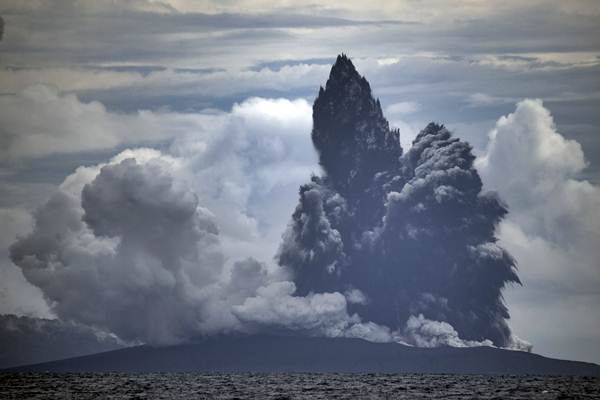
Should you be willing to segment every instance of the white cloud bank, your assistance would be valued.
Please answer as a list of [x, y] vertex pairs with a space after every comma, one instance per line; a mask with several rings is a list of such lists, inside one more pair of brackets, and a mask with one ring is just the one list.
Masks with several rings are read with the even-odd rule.
[[49, 155], [108, 149], [127, 142], [155, 141], [164, 137], [161, 130], [157, 129], [157, 122], [153, 121], [154, 115], [141, 112], [136, 115], [121, 115], [109, 113], [100, 102], [83, 103], [74, 95], [66, 95], [59, 93], [56, 89], [46, 85], [35, 85], [27, 88], [15, 96], [0, 96], [0, 119], [4, 122], [0, 137], [3, 144], [1, 153], [2, 159], [20, 159], [24, 157], [36, 157]]
[[[569, 276], [564, 283], [577, 279], [597, 281], [599, 275], [595, 261], [600, 254], [597, 248], [600, 238], [600, 188], [577, 177], [586, 165], [581, 146], [575, 141], [566, 139], [557, 131], [551, 116], [540, 100], [524, 100], [518, 104], [515, 112], [499, 119], [494, 130], [490, 134], [490, 141], [487, 151], [477, 164], [486, 188], [498, 191], [509, 207], [509, 214], [505, 228], [500, 228], [505, 234], [504, 239], [513, 242], [521, 242], [524, 238], [543, 240], [548, 249], [561, 249], [574, 255], [565, 258], [579, 261], [563, 269]], [[518, 240], [510, 240], [506, 235], [519, 236]], [[588, 262], [581, 263], [587, 256]], [[530, 246], [537, 249], [541, 246]], [[528, 273], [524, 267], [523, 273]]]
[[[499, 119], [491, 133], [487, 151], [477, 162], [485, 187], [498, 192], [509, 208], [508, 218], [498, 227], [501, 243], [519, 262], [521, 279], [525, 287], [508, 292], [508, 301], [517, 331], [539, 337], [554, 346], [546, 345], [542, 350], [549, 354], [566, 356], [559, 348], [568, 349], [583, 359], [594, 359], [588, 348], [594, 348], [594, 337], [600, 328], [600, 313], [597, 308], [600, 297], [600, 247], [600, 188], [578, 177], [586, 165], [582, 147], [575, 141], [565, 139], [556, 129], [552, 116], [540, 100], [525, 100], [518, 103], [515, 112]], [[581, 342], [581, 349], [574, 349], [572, 340]], [[536, 323], [532, 324], [531, 318], [536, 318]], [[571, 321], [568, 325], [560, 321]]]

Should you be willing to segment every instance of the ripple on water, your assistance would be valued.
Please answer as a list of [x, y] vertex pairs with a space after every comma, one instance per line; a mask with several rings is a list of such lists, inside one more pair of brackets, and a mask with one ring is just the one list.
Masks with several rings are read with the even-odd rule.
[[216, 399], [239, 400], [259, 398], [273, 400], [320, 399], [432, 399], [439, 398], [462, 399], [600, 399], [600, 378], [586, 377], [502, 376], [476, 375], [383, 374], [255, 374], [119, 374], [115, 373], [97, 374], [26, 374], [6, 373], [0, 375], [0, 399], [71, 399], [75, 400], [96, 399]]

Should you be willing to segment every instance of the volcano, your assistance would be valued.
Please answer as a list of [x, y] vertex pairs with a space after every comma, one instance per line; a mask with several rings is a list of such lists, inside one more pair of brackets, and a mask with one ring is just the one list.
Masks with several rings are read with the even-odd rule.
[[164, 347], [141, 346], [52, 362], [26, 366], [10, 369], [17, 372], [114, 372], [137, 373], [166, 372], [359, 372], [386, 373], [454, 373], [461, 374], [564, 375], [600, 376], [600, 366], [589, 363], [551, 359], [526, 352], [505, 350], [489, 347], [457, 348], [452, 347], [426, 348], [416, 348], [394, 343], [373, 343], [358, 339], [340, 338], [315, 338], [295, 336], [268, 336], [256, 335], [240, 337], [213, 337], [198, 343]]

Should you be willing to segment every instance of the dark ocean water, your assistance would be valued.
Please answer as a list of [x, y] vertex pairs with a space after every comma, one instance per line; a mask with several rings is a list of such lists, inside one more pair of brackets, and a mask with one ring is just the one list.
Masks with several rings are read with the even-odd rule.
[[7, 399], [255, 399], [433, 399], [437, 398], [452, 399], [600, 399], [600, 378], [583, 377], [510, 376], [462, 375], [392, 374], [138, 374], [26, 374], [0, 373], [0, 399]]

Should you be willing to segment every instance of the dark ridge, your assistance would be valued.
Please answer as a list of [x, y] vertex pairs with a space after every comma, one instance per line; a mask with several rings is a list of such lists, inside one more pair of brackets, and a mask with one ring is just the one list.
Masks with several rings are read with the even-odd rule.
[[0, 315], [0, 369], [12, 366], [36, 363], [108, 351], [124, 347], [117, 340], [109, 336], [100, 338], [93, 329], [86, 326], [64, 321], [10, 315]]
[[318, 338], [282, 336], [213, 337], [198, 343], [166, 347], [140, 346], [92, 355], [45, 363], [14, 368], [9, 371], [16, 372], [115, 372], [136, 373], [169, 372], [354, 372], [391, 373], [429, 373], [537, 375], [571, 375], [600, 376], [600, 366], [589, 363], [552, 359], [529, 353], [486, 347], [463, 348], [443, 347], [431, 349], [410, 347], [394, 343], [372, 343], [360, 339], [340, 338]]

